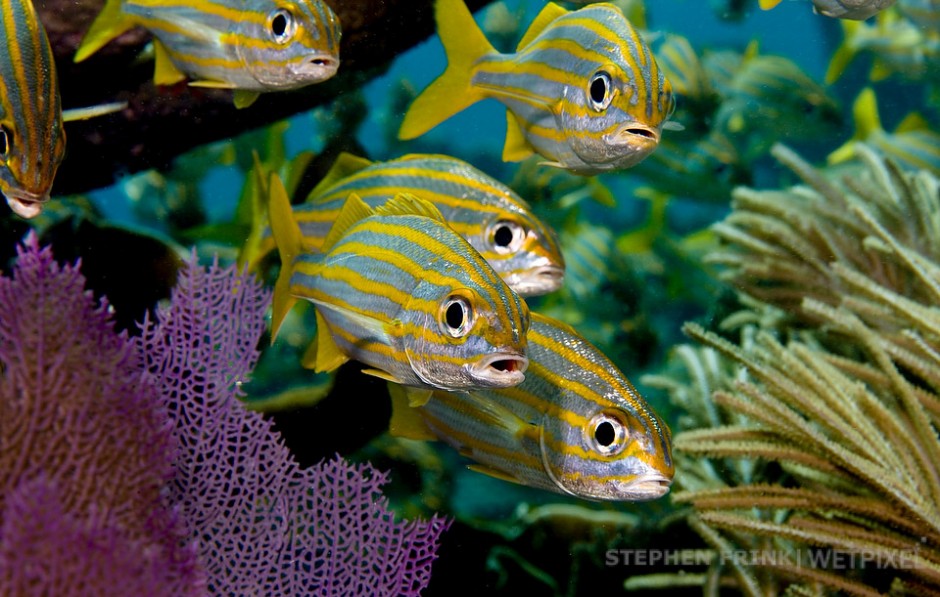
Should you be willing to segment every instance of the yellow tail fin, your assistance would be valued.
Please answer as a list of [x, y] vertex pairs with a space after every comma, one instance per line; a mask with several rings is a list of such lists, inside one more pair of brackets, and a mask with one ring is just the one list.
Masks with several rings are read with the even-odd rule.
[[294, 218], [286, 190], [279, 176], [272, 172], [268, 184], [268, 202], [269, 220], [274, 238], [278, 248], [281, 260], [280, 273], [275, 285], [272, 310], [272, 344], [284, 319], [297, 299], [290, 294], [290, 279], [292, 274], [294, 258], [301, 252], [301, 232]]
[[445, 72], [417, 97], [406, 114], [399, 132], [399, 139], [413, 139], [423, 134], [438, 124], [486, 97], [482, 92], [473, 89], [470, 85], [475, 63], [482, 56], [495, 51], [474, 20], [471, 13], [462, 0], [436, 0], [435, 12], [439, 36], [444, 46], [448, 64]]
[[76, 63], [85, 60], [109, 42], [135, 26], [135, 22], [131, 16], [124, 14], [121, 10], [123, 0], [107, 0], [106, 4], [86, 33], [73, 59]]

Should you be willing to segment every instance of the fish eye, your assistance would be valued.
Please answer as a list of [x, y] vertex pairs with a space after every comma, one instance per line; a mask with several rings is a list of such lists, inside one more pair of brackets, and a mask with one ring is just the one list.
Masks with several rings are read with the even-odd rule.
[[499, 220], [490, 229], [491, 241], [495, 251], [500, 254], [508, 254], [517, 252], [520, 248], [526, 236], [526, 231], [523, 226], [515, 222], [504, 220]]
[[13, 135], [5, 125], [0, 125], [0, 157], [6, 158], [12, 150]]
[[592, 108], [598, 111], [606, 109], [612, 100], [611, 85], [611, 76], [605, 71], [599, 71], [593, 75], [590, 81], [589, 88], [589, 97]]
[[451, 295], [442, 305], [440, 321], [441, 327], [443, 331], [452, 337], [459, 338], [466, 336], [473, 326], [474, 316], [473, 310], [468, 299], [459, 295]]
[[268, 29], [272, 39], [275, 43], [282, 44], [286, 44], [292, 39], [295, 29], [295, 21], [291, 12], [285, 9], [278, 9], [269, 14], [268, 20]]
[[623, 451], [627, 444], [628, 434], [627, 427], [621, 415], [608, 411], [603, 411], [592, 418], [587, 429], [589, 443], [592, 448], [603, 456], [614, 456]]

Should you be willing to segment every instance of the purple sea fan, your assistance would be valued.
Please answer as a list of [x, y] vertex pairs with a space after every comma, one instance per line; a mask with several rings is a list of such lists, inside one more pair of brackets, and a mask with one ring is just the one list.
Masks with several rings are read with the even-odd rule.
[[160, 385], [180, 449], [169, 499], [188, 523], [213, 593], [228, 595], [383, 595], [416, 594], [427, 584], [440, 535], [450, 523], [436, 516], [427, 522], [397, 522], [378, 489], [386, 478], [367, 465], [352, 466], [339, 458], [301, 471], [269, 423], [260, 414], [247, 411], [237, 398], [258, 357], [257, 345], [263, 331], [268, 295], [253, 278], [214, 265], [207, 270], [193, 264], [181, 272], [170, 306], [160, 309], [154, 321], [146, 321], [138, 345], [154, 382]]
[[[114, 333], [106, 302], [96, 303], [77, 267], [59, 267], [48, 248], [40, 250], [35, 234], [30, 234], [20, 249], [12, 277], [0, 277], [0, 595], [47, 594], [112, 594], [121, 587], [152, 595], [185, 595], [200, 587], [200, 577], [173, 511], [163, 506], [162, 492], [173, 473], [174, 444], [155, 387], [142, 378], [141, 364], [129, 340]], [[121, 566], [112, 557], [119, 555]]]

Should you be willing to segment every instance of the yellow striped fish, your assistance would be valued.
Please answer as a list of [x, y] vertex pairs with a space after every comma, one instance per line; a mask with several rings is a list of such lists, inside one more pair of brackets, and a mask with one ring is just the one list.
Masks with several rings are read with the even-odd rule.
[[48, 39], [30, 0], [5, 0], [0, 6], [0, 84], [0, 190], [14, 212], [27, 219], [40, 214], [44, 202], [48, 200], [54, 178], [65, 151], [65, 138], [55, 65]]
[[272, 319], [273, 336], [296, 297], [311, 301], [316, 306], [317, 334], [313, 367], [319, 372], [332, 370], [352, 358], [373, 368], [366, 372], [408, 386], [457, 390], [518, 385], [524, 378], [529, 313], [525, 302], [509, 289], [482, 257], [464, 239], [451, 230], [433, 204], [410, 195], [398, 195], [374, 210], [355, 195], [349, 197], [318, 254], [303, 250], [299, 228], [292, 219], [287, 194], [275, 173], [269, 185], [269, 207], [273, 233], [281, 255], [282, 269], [276, 285]]
[[135, 26], [140, 26], [153, 33], [156, 64], [155, 83], [160, 85], [174, 84], [189, 76], [192, 85], [236, 89], [235, 104], [240, 107], [250, 105], [261, 92], [294, 89], [329, 79], [336, 73], [339, 63], [340, 23], [333, 11], [321, 0], [123, 0], [107, 0], [105, 7], [89, 29], [75, 55], [76, 63], [85, 60], [110, 41]]
[[553, 3], [547, 4], [526, 32], [514, 54], [499, 54], [482, 34], [462, 0], [436, 0], [435, 9], [438, 31], [448, 58], [447, 70], [412, 103], [398, 133], [401, 139], [414, 138], [478, 101], [492, 97], [507, 106], [507, 132], [502, 159], [516, 162], [537, 153], [548, 159], [548, 164], [585, 175], [632, 167], [654, 150], [675, 104], [671, 87], [643, 39], [615, 5], [601, 2], [570, 12]]
[[463, 394], [435, 391], [425, 405], [413, 408], [406, 403], [406, 393], [390, 385], [393, 398], [392, 434], [417, 439], [441, 439], [479, 463], [471, 468], [506, 480], [569, 495], [596, 500], [631, 501], [655, 499], [667, 493], [674, 473], [669, 429], [610, 360], [567, 325], [534, 312], [528, 336], [530, 362], [525, 381], [513, 388], [478, 390]]
[[[812, 0], [815, 12], [829, 17], [854, 20], [865, 20], [894, 4], [896, 0]], [[764, 10], [770, 10], [783, 0], [760, 0], [760, 7]]]
[[[523, 296], [536, 296], [555, 291], [561, 286], [564, 275], [564, 261], [554, 232], [533, 214], [528, 204], [508, 187], [465, 162], [443, 155], [413, 154], [389, 161], [375, 163], [343, 152], [320, 184], [311, 192], [305, 204], [294, 207], [294, 217], [300, 226], [305, 250], [318, 251], [349, 195], [353, 192], [374, 209], [398, 193], [411, 193], [434, 204], [441, 212], [452, 229], [468, 241], [515, 292]], [[273, 241], [269, 239], [261, 248], [261, 256], [273, 248]]]

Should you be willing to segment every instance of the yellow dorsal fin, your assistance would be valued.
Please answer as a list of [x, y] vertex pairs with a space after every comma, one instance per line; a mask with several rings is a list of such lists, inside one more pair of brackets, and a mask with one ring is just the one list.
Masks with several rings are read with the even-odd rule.
[[772, 9], [778, 5], [782, 0], [760, 0], [759, 3], [761, 10], [768, 10]]
[[752, 39], [748, 44], [745, 49], [743, 53], [742, 60], [746, 62], [753, 59], [758, 56], [759, 52], [759, 39]]
[[290, 292], [290, 280], [293, 270], [293, 261], [301, 251], [302, 236], [298, 225], [294, 219], [287, 193], [277, 173], [272, 172], [266, 186], [263, 184], [264, 174], [260, 161], [256, 161], [255, 172], [259, 179], [259, 188], [268, 198], [268, 218], [281, 260], [281, 269], [275, 285], [272, 307], [272, 344], [276, 337], [284, 318], [296, 301]]
[[517, 51], [528, 45], [551, 23], [558, 18], [565, 15], [570, 12], [557, 4], [549, 1], [542, 9], [530, 25], [521, 39], [517, 47]]
[[535, 151], [526, 139], [524, 133], [515, 117], [507, 109], [507, 131], [503, 151], [502, 160], [508, 162], [512, 162], [521, 161], [533, 155]]
[[364, 169], [374, 163], [366, 158], [357, 156], [347, 152], [341, 152], [323, 178], [314, 188], [308, 196], [307, 201], [310, 202], [314, 201], [327, 190], [346, 178]]
[[843, 40], [831, 57], [825, 76], [825, 84], [832, 84], [838, 80], [855, 57], [856, 53], [854, 40], [861, 25], [859, 21], [840, 20], [843, 30]]
[[154, 39], [153, 43], [155, 60], [154, 85], [173, 85], [185, 79], [186, 75], [178, 69], [172, 61], [166, 48], [159, 40]]
[[409, 193], [398, 193], [382, 205], [375, 208], [376, 215], [391, 216], [401, 216], [414, 215], [428, 217], [446, 224], [446, 220], [440, 211], [433, 203]]
[[233, 104], [238, 109], [242, 109], [250, 106], [257, 100], [260, 95], [260, 93], [256, 91], [252, 91], [241, 89], [235, 89], [233, 93]]
[[374, 215], [374, 211], [355, 193], [351, 193], [344, 204], [341, 211], [323, 242], [321, 246], [321, 252], [326, 253], [346, 234], [351, 227], [364, 218]]
[[315, 342], [316, 350], [314, 361], [314, 369], [317, 373], [334, 370], [350, 359], [340, 351], [334, 340], [330, 329], [318, 309], [316, 311], [317, 333]]
[[913, 112], [904, 117], [904, 118], [895, 129], [894, 134], [919, 131], [930, 130], [930, 123], [919, 113]]
[[863, 140], [867, 139], [873, 134], [882, 130], [875, 93], [871, 87], [867, 87], [860, 92], [853, 105], [853, 117], [855, 125], [855, 130], [854, 139]]
[[390, 434], [396, 437], [417, 440], [434, 440], [439, 439], [427, 425], [419, 410], [410, 406], [407, 389], [399, 384], [389, 383], [388, 388], [391, 399], [392, 411], [389, 427]]
[[411, 139], [419, 136], [450, 117], [486, 97], [482, 91], [471, 86], [471, 80], [477, 61], [487, 54], [496, 52], [474, 20], [472, 15], [462, 0], [438, 0], [435, 4], [435, 15], [439, 36], [444, 46], [448, 64], [445, 72], [418, 96], [409, 108], [399, 131], [399, 139]]
[[73, 59], [77, 63], [86, 59], [112, 40], [131, 28], [136, 24], [131, 16], [125, 14], [120, 10], [124, 0], [107, 0], [106, 4], [86, 33]]

